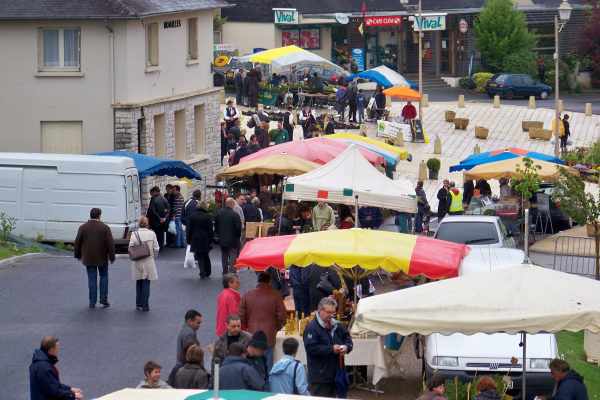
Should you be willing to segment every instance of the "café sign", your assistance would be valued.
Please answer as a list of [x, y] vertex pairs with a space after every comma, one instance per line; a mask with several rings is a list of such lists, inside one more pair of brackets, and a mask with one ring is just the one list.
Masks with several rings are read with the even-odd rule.
[[444, 14], [430, 15], [432, 14], [426, 15], [425, 14], [421, 16], [416, 15], [412, 18], [413, 22], [413, 31], [425, 31], [446, 30], [446, 15]]
[[402, 16], [369, 16], [365, 18], [365, 22], [366, 26], [373, 26], [377, 27], [388, 26], [401, 26]]
[[298, 24], [299, 22], [298, 12], [297, 9], [285, 8], [273, 8], [274, 14], [274, 20], [275, 24]]

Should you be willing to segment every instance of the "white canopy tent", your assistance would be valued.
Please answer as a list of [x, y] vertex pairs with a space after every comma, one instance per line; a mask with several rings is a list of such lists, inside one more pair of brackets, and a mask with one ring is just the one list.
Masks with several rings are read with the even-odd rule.
[[288, 46], [279, 48], [270, 49], [255, 53], [242, 56], [238, 58], [240, 62], [251, 62], [271, 65], [272, 72], [279, 72], [283, 70], [288, 70], [292, 68], [314, 66], [318, 66], [334, 70], [341, 74], [346, 74], [343, 68], [324, 58], [312, 52], [296, 46]]
[[331, 203], [377, 207], [412, 213], [416, 213], [416, 200], [412, 183], [406, 179], [394, 180], [388, 178], [369, 163], [361, 154], [357, 146], [351, 145], [334, 159], [322, 166], [305, 174], [287, 179], [283, 196], [283, 200], [299, 200], [314, 201], [323, 200]]
[[[600, 332], [600, 282], [591, 279], [530, 265], [519, 265], [491, 272], [477, 273], [362, 299], [359, 303], [352, 331], [356, 333], [369, 331], [383, 335], [395, 332], [405, 336], [414, 333], [425, 335], [436, 333], [445, 334], [460, 333], [469, 335], [477, 333], [522, 333], [523, 358], [526, 358], [526, 333], [590, 330], [593, 334]], [[526, 362], [523, 362], [523, 379], [525, 382]], [[523, 395], [526, 387], [523, 383]]]

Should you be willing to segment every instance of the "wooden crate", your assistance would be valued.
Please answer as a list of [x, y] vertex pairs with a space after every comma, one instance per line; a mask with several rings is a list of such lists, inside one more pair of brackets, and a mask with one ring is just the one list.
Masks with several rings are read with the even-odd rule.
[[455, 129], [466, 130], [469, 123], [469, 119], [465, 118], [456, 118], [454, 119]]
[[531, 128], [543, 128], [543, 122], [539, 121], [522, 121], [522, 129], [524, 132], [528, 132]]
[[455, 116], [456, 118], [456, 113], [453, 111], [448, 110], [446, 111], [445, 112], [445, 121], [450, 123], [454, 122]]
[[475, 137], [479, 139], [487, 139], [489, 134], [489, 129], [484, 127], [478, 126], [476, 126], [475, 129]]

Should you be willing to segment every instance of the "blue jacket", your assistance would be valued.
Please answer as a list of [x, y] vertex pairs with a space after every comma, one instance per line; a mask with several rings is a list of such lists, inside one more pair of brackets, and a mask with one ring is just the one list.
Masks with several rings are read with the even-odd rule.
[[288, 394], [294, 394], [294, 369], [296, 373], [295, 382], [296, 394], [303, 395], [310, 395], [307, 382], [305, 369], [303, 365], [292, 357], [285, 354], [281, 359], [274, 364], [271, 370], [269, 378], [270, 392]]
[[31, 400], [71, 400], [76, 397], [71, 391], [71, 387], [60, 383], [58, 371], [54, 366], [58, 361], [56, 357], [48, 354], [40, 349], [36, 349], [33, 355], [32, 362], [29, 368], [30, 378], [30, 388]]
[[290, 285], [293, 287], [309, 287], [309, 278], [310, 272], [308, 267], [289, 266], [289, 275]]
[[251, 390], [260, 391], [264, 390], [265, 382], [264, 378], [259, 373], [255, 367], [245, 358], [236, 356], [229, 356], [224, 359], [219, 371], [219, 377], [220, 389], [225, 390]]
[[333, 352], [333, 344], [346, 345], [349, 353], [353, 347], [353, 342], [346, 328], [338, 322], [334, 322], [333, 328], [328, 331], [321, 324], [318, 317], [311, 321], [306, 328], [303, 336], [305, 348], [307, 356], [308, 376], [310, 384], [321, 383], [334, 383], [336, 374], [339, 367], [339, 355]]
[[587, 390], [583, 382], [583, 377], [574, 371], [569, 371], [565, 377], [557, 385], [557, 389], [555, 395], [550, 399], [555, 400], [588, 400]]

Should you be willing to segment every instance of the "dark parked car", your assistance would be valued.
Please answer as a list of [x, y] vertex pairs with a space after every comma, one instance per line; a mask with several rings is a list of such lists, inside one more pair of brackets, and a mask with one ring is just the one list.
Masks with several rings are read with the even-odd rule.
[[498, 95], [503, 98], [510, 99], [518, 97], [528, 98], [530, 96], [535, 96], [536, 98], [545, 99], [552, 93], [552, 87], [538, 81], [534, 80], [531, 76], [523, 74], [496, 74], [490, 79], [486, 85], [486, 92], [491, 97]]

